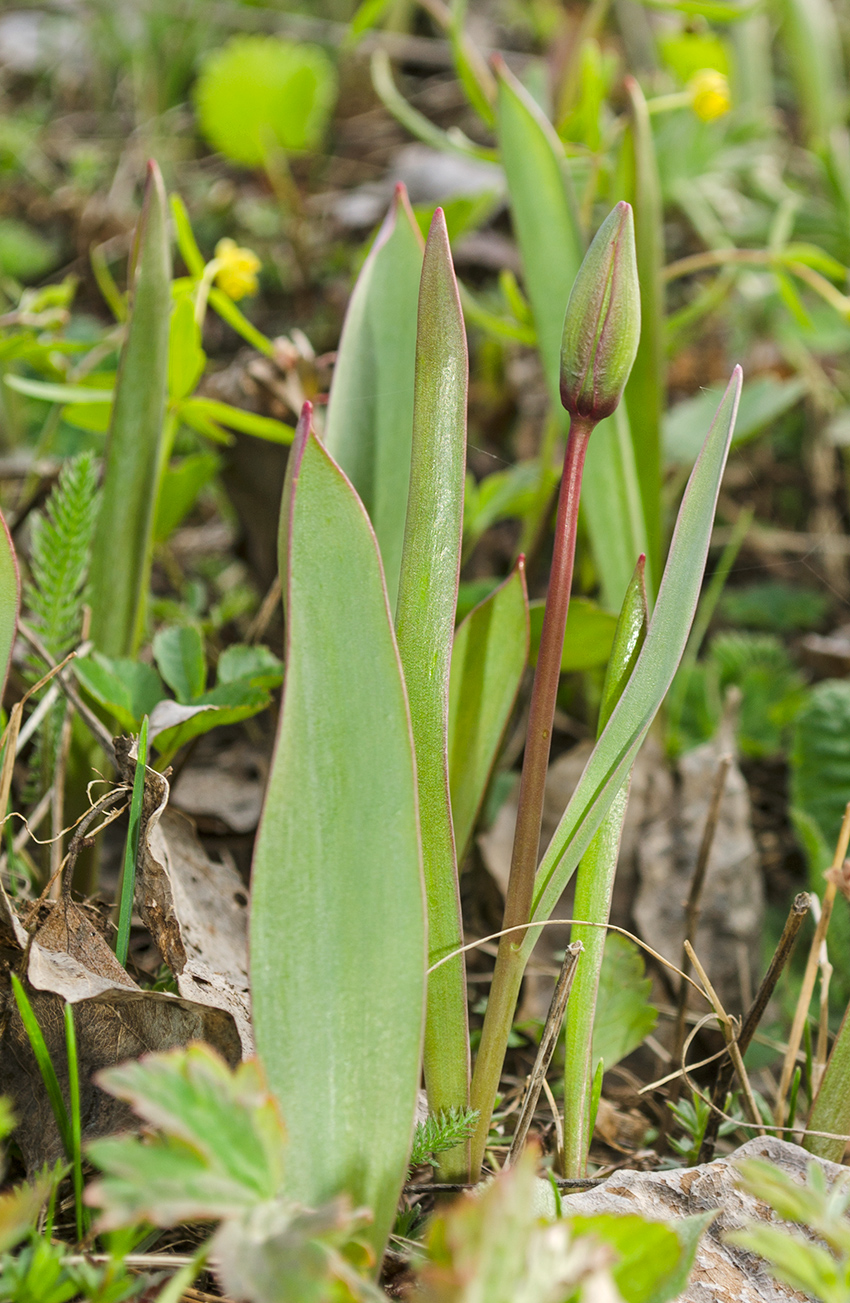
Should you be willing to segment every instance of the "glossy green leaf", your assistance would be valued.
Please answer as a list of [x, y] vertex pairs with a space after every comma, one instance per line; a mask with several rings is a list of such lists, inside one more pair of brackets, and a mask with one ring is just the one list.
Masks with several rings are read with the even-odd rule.
[[348, 306], [330, 392], [325, 435], [326, 446], [353, 483], [369, 514], [379, 542], [391, 607], [395, 605], [404, 534], [410, 472], [417, 307], [422, 266], [422, 240], [403, 187], [398, 187], [391, 209], [364, 264]]
[[[593, 752], [540, 865], [536, 880], [533, 918], [547, 918], [625, 778], [672, 681], [687, 640], [699, 596], [720, 485], [729, 450], [741, 386], [741, 368], [736, 368], [692, 473], [682, 501], [657, 602], [642, 651], [622, 695]], [[522, 949], [529, 952], [535, 935], [533, 928]]]
[[[566, 427], [566, 417], [560, 405], [560, 358], [565, 310], [584, 251], [567, 186], [563, 146], [553, 128], [524, 87], [500, 64], [498, 68], [498, 134], [500, 154], [507, 177], [513, 223], [520, 249], [526, 290], [531, 304], [543, 364], [554, 412]], [[640, 491], [627, 417], [622, 403], [613, 417], [598, 424], [587, 448], [581, 504], [607, 608], [619, 610], [638, 555], [649, 552]]]
[[196, 626], [171, 626], [159, 631], [153, 641], [153, 655], [160, 673], [165, 682], [174, 692], [178, 701], [183, 704], [189, 704], [202, 695], [206, 686], [206, 659], [202, 634]]
[[522, 558], [508, 579], [474, 609], [458, 627], [453, 642], [450, 685], [448, 747], [452, 816], [459, 864], [468, 845], [514, 704], [527, 660], [529, 635], [524, 563]]
[[[269, 693], [261, 686], [240, 678], [237, 682], [218, 684], [212, 689], [195, 698], [186, 710], [187, 717], [173, 727], [163, 727], [161, 723], [154, 738], [154, 744], [160, 754], [160, 765], [168, 763], [178, 750], [193, 738], [223, 725], [234, 724], [258, 714], [270, 704]], [[160, 723], [155, 715], [152, 722]]]
[[239, 644], [234, 644], [222, 651], [217, 664], [217, 681], [219, 685], [244, 680], [252, 685], [270, 689], [279, 686], [283, 678], [283, 665], [267, 646], [260, 644], [251, 646]]
[[88, 385], [75, 385], [42, 381], [10, 374], [6, 374], [5, 383], [15, 391], [50, 403], [73, 404], [97, 404], [110, 405], [113, 399], [113, 392]]
[[[424, 874], [428, 906], [428, 934], [430, 965], [459, 950], [463, 943], [456, 855], [449, 794], [448, 753], [449, 684], [460, 558], [466, 449], [466, 413], [468, 369], [465, 331], [442, 210], [436, 210], [424, 256], [418, 315], [410, 483], [396, 616], [396, 633], [409, 701], [417, 771]], [[424, 1054], [425, 1083], [431, 1110], [438, 1113], [468, 1106], [469, 1058], [464, 957], [458, 954], [429, 978]], [[449, 1152], [441, 1159], [441, 1171], [448, 1177], [464, 1173], [467, 1163], [462, 1150]]]
[[287, 1123], [286, 1190], [311, 1207], [343, 1190], [375, 1212], [369, 1235], [380, 1255], [392, 1225], [411, 1141], [420, 1075], [425, 989], [425, 913], [413, 751], [405, 689], [390, 619], [377, 545], [364, 510], [347, 480], [314, 436], [304, 428], [289, 460], [281, 521], [281, 560], [287, 628], [286, 679], [278, 736], [254, 858], [250, 940], [254, 1024], [258, 1048]]
[[0, 512], [0, 700], [4, 691], [17, 629], [20, 601], [20, 578], [16, 552], [5, 518]]
[[[561, 662], [561, 672], [585, 670], [606, 664], [611, 653], [618, 617], [603, 609], [590, 599], [573, 597], [570, 603]], [[536, 666], [546, 601], [540, 600], [529, 604], [530, 628], [529, 664]]]
[[166, 197], [158, 167], [151, 163], [133, 262], [130, 318], [120, 360], [111, 424], [106, 447], [104, 481], [90, 569], [92, 604], [91, 637], [99, 650], [109, 656], [132, 655], [138, 646], [143, 625], [158, 485], [167, 377], [169, 321], [171, 306], [171, 268]]

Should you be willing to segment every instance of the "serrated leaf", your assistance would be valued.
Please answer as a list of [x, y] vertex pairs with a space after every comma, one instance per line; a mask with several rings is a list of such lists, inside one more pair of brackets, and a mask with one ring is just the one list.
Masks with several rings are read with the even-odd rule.
[[365, 512], [347, 480], [307, 426], [308, 414], [288, 464], [281, 523], [281, 565], [287, 628], [286, 674], [278, 736], [254, 858], [250, 942], [254, 1024], [258, 1048], [290, 1129], [285, 1186], [291, 1196], [313, 1207], [343, 1190], [373, 1209], [376, 1218], [368, 1234], [379, 1258], [392, 1225], [410, 1147], [420, 1075], [425, 989], [425, 918], [413, 752], [404, 686], [389, 614], [377, 546]]
[[330, 392], [325, 437], [326, 447], [351, 480], [366, 508], [378, 538], [391, 607], [395, 607], [404, 536], [410, 473], [417, 307], [423, 255], [422, 239], [403, 187], [399, 187], [388, 215], [361, 270], [347, 310]]

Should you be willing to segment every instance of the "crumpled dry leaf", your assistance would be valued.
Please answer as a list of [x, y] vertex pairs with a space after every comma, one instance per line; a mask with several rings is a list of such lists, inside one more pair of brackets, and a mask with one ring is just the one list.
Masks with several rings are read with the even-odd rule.
[[[10, 1097], [18, 1123], [15, 1134], [29, 1172], [61, 1157], [61, 1141], [35, 1059], [12, 994], [8, 971], [13, 967], [21, 977], [43, 1033], [61, 1085], [67, 1096], [67, 1070], [63, 1006], [66, 1001], [74, 1006], [80, 1068], [82, 1130], [85, 1140], [106, 1134], [130, 1123], [127, 1107], [103, 1093], [90, 1080], [95, 1072], [146, 1052], [182, 1046], [195, 1039], [211, 1043], [231, 1065], [241, 1059], [241, 1041], [232, 1015], [212, 1002], [192, 1001], [165, 993], [143, 991], [123, 969], [96, 923], [97, 915], [67, 899], [43, 903], [26, 929], [0, 883], [0, 1093]], [[168, 783], [159, 775], [146, 786], [145, 813], [154, 827], [168, 797]]]
[[201, 1004], [226, 1011], [234, 1019], [246, 1057], [253, 1052], [247, 953], [247, 891], [231, 859], [215, 862], [208, 857], [188, 820], [169, 809], [148, 821], [136, 882], [136, 903], [143, 920], [176, 980], [180, 994]]

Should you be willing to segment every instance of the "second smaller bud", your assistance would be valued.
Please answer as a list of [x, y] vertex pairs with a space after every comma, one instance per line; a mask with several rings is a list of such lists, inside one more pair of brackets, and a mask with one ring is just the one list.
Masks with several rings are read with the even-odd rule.
[[572, 417], [595, 423], [610, 415], [618, 405], [635, 359], [640, 335], [640, 294], [636, 260], [633, 215], [630, 204], [620, 201], [601, 225], [585, 257], [575, 280], [567, 308], [562, 342], [560, 387], [562, 403]]

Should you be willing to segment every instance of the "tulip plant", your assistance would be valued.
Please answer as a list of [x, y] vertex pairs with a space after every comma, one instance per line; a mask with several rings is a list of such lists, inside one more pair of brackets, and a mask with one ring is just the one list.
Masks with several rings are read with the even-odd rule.
[[[647, 621], [642, 559], [636, 551], [606, 688], [601, 733], [588, 765], [538, 867], [541, 809], [570, 592], [583, 464], [597, 424], [616, 410], [639, 346], [640, 300], [631, 208], [621, 202], [603, 223], [574, 282], [561, 335], [561, 397], [570, 419], [545, 616], [532, 695], [504, 927], [477, 1060], [471, 1072], [458, 868], [485, 794], [525, 666], [529, 639], [524, 562], [455, 629], [465, 465], [467, 362], [465, 332], [444, 219], [437, 209], [425, 248], [401, 187], [358, 280], [347, 315], [322, 438], [306, 404], [290, 456], [281, 512], [280, 567], [286, 626], [286, 671], [278, 737], [254, 859], [251, 916], [251, 970], [256, 1043], [290, 1131], [286, 1178], [290, 1196], [313, 1207], [342, 1190], [375, 1213], [370, 1236], [379, 1254], [387, 1240], [406, 1170], [422, 1069], [432, 1114], [474, 1108], [478, 1118], [472, 1141], [441, 1155], [444, 1179], [478, 1178], [523, 971], [535, 942], [576, 866], [588, 923], [605, 924], [631, 765], [676, 671], [695, 611], [740, 389], [739, 369], [730, 381], [685, 492], [652, 617]], [[589, 1048], [600, 953], [592, 952], [571, 1027], [570, 1082], [574, 1164], [580, 1167], [588, 1122]]]

